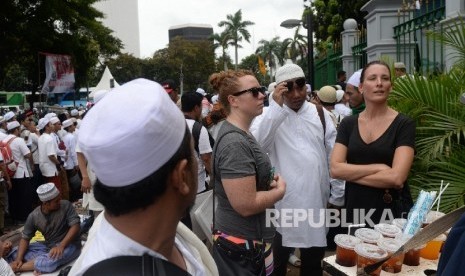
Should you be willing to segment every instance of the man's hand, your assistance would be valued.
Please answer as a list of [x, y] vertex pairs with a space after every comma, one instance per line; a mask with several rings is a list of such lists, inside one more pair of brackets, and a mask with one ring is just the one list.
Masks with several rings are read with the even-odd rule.
[[6, 186], [7, 190], [11, 190], [12, 189], [12, 185], [11, 180], [8, 180], [4, 183], [6, 183]]
[[19, 270], [23, 264], [24, 263], [20, 260], [16, 260], [10, 263], [11, 270], [12, 269], [14, 273], [15, 271], [15, 273], [19, 271]]
[[91, 188], [91, 184], [90, 180], [88, 176], [83, 176], [81, 184], [81, 191], [84, 193], [90, 193]]
[[63, 254], [64, 248], [62, 248], [59, 244], [51, 249], [49, 253], [49, 257], [53, 259], [59, 259], [61, 258]]
[[288, 92], [287, 84], [286, 82], [282, 82], [278, 84], [277, 84], [274, 91], [272, 95], [274, 101], [282, 107], [284, 102], [284, 93]]

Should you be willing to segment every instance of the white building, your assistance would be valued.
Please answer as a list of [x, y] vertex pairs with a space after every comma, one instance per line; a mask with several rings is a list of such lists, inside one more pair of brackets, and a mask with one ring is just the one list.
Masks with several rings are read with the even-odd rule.
[[153, 32], [150, 32], [149, 27], [153, 20], [153, 15], [151, 12], [151, 0], [102, 0], [95, 3], [93, 6], [105, 14], [105, 18], [102, 20], [103, 24], [114, 31], [113, 35], [121, 40], [123, 44], [122, 52], [131, 54], [138, 58], [142, 58], [151, 57], [157, 49], [154, 43], [155, 39]]

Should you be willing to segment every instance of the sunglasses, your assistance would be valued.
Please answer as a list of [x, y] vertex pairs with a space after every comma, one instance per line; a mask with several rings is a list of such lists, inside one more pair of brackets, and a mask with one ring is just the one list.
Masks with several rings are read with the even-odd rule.
[[260, 92], [261, 93], [264, 94], [266, 90], [267, 89], [263, 86], [259, 87], [255, 87], [238, 92], [237, 92], [231, 95], [236, 96], [238, 96], [248, 92], [251, 92], [253, 96], [254, 97], [258, 97]]
[[292, 91], [293, 87], [294, 89], [294, 84], [300, 89], [304, 87], [306, 85], [306, 81], [305, 78], [298, 78], [293, 81], [288, 81], [286, 82], [286, 86], [288, 89], [288, 91]]

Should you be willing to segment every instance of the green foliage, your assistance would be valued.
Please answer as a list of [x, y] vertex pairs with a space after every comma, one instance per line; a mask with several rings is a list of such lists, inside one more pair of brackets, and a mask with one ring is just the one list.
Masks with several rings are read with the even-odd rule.
[[263, 58], [264, 64], [268, 64], [268, 68], [270, 69], [269, 75], [273, 77], [273, 69], [278, 66], [274, 63], [276, 58], [281, 66], [284, 62], [285, 50], [284, 46], [279, 37], [274, 37], [271, 41], [263, 40], [263, 39], [259, 41], [259, 46], [256, 50], [256, 54]]
[[152, 79], [159, 81], [159, 82], [169, 78], [177, 81], [178, 83], [182, 72], [184, 87], [184, 91], [192, 91], [199, 87], [207, 89], [208, 79], [211, 73], [215, 71], [215, 59], [212, 41], [188, 41], [181, 38], [175, 38], [169, 45], [167, 49], [161, 50], [156, 52], [150, 64], [153, 69], [152, 73], [153, 75]]
[[247, 29], [247, 27], [255, 24], [254, 22], [242, 19], [242, 11], [238, 10], [234, 15], [228, 14], [227, 16], [227, 20], [219, 22], [218, 25], [220, 27], [225, 27], [224, 31], [230, 39], [229, 45], [234, 46], [235, 50], [235, 69], [237, 69], [238, 61], [238, 48], [241, 48], [240, 42], [244, 39], [246, 42], [250, 42], [251, 35]]
[[290, 59], [295, 63], [299, 58], [302, 59], [306, 57], [307, 53], [307, 37], [300, 34], [299, 33], [301, 26], [298, 26], [295, 31], [294, 36], [293, 38], [288, 38], [283, 41], [282, 49], [285, 53], [284, 52], [284, 56]]
[[239, 64], [239, 69], [243, 69], [252, 71], [259, 82], [259, 83], [263, 84], [265, 81], [265, 77], [260, 73], [258, 63], [258, 58], [256, 54], [251, 54], [251, 55], [244, 57], [241, 61], [240, 66]]
[[210, 39], [213, 43], [213, 48], [216, 49], [220, 47], [221, 47], [222, 51], [222, 55], [221, 58], [223, 66], [223, 70], [227, 71], [228, 67], [228, 62], [231, 58], [227, 55], [226, 51], [228, 47], [232, 41], [231, 37], [229, 33], [225, 31], [224, 31], [220, 33], [221, 34], [216, 33], [211, 36]]
[[345, 19], [352, 18], [356, 20], [360, 24], [365, 24], [364, 17], [367, 13], [359, 11], [361, 7], [369, 1], [367, 0], [316, 0], [312, 2], [312, 7], [314, 10], [313, 15], [313, 19], [316, 41], [335, 41], [339, 40], [340, 34], [343, 30], [343, 23]]
[[441, 198], [441, 210], [447, 212], [464, 204], [465, 194], [465, 106], [459, 103], [459, 98], [464, 91], [465, 83], [465, 72], [462, 68], [465, 58], [464, 52], [465, 46], [465, 22], [455, 22], [451, 27], [444, 29], [442, 33], [437, 33], [433, 35], [437, 39], [457, 50], [455, 56], [457, 60], [454, 67], [449, 72], [427, 78], [419, 76], [410, 76], [396, 79], [391, 96], [391, 103], [395, 109], [415, 119], [417, 123], [416, 148], [416, 157], [410, 178], [410, 182], [414, 193], [420, 190], [438, 190], [442, 180], [446, 183], [450, 183], [449, 188]]
[[[76, 86], [85, 85], [86, 80], [100, 57], [107, 57], [117, 54], [122, 46], [121, 41], [111, 35], [111, 30], [103, 26], [99, 19], [103, 17], [102, 13], [95, 9], [93, 5], [97, 0], [68, 1], [56, 0], [41, 1], [37, 0], [25, 0], [21, 1], [0, 1], [0, 56], [0, 88], [6, 87], [23, 90], [23, 85], [28, 85], [30, 91], [35, 92], [37, 87], [45, 76], [41, 75], [39, 80], [39, 68], [43, 63], [43, 59], [38, 65], [38, 52], [45, 52], [71, 55], [75, 70]], [[15, 66], [21, 67], [21, 76], [27, 76], [27, 80], [13, 88], [7, 73], [16, 70]]]

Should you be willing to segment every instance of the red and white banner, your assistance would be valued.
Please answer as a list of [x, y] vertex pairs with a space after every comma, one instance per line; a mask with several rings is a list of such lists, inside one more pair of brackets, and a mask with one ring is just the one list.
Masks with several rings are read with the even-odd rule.
[[74, 87], [75, 80], [74, 75], [74, 71], [73, 67], [71, 63], [71, 56], [67, 55], [62, 55], [43, 53], [46, 57], [45, 62], [46, 76], [44, 84], [43, 83], [42, 93], [62, 93]]

